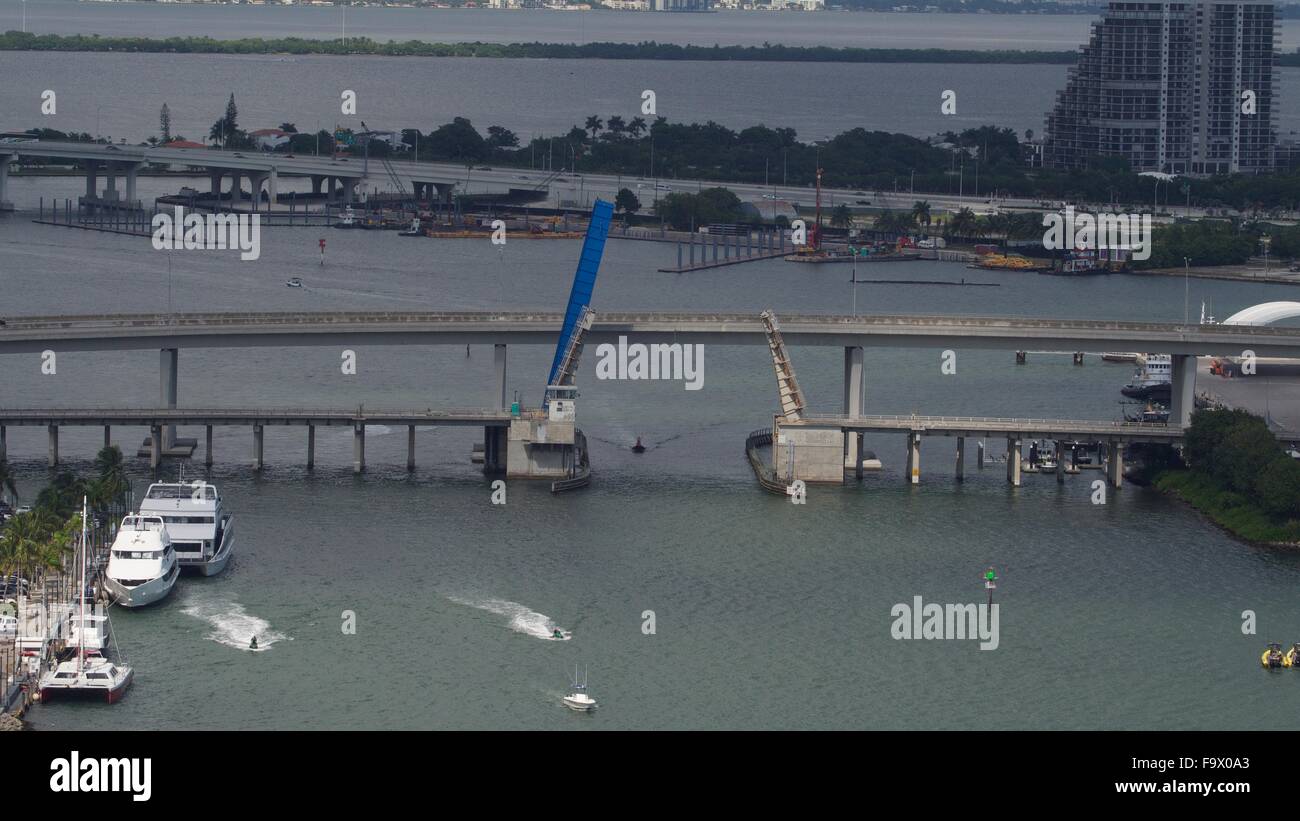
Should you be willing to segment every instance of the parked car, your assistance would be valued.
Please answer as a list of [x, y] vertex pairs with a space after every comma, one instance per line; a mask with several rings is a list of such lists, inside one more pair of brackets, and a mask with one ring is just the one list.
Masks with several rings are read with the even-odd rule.
[[0, 598], [26, 596], [29, 592], [30, 584], [28, 580], [14, 574], [0, 579]]

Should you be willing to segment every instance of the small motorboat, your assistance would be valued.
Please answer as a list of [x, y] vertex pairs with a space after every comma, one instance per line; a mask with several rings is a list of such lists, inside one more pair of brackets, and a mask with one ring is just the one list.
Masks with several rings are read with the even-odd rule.
[[1284, 667], [1286, 658], [1282, 650], [1281, 643], [1271, 642], [1261, 656], [1261, 665], [1268, 669], [1275, 669]]
[[573, 710], [581, 712], [589, 712], [597, 707], [597, 702], [588, 695], [586, 671], [584, 667], [581, 683], [578, 682], [576, 667], [575, 674], [571, 686], [571, 692], [562, 699], [565, 706]]
[[286, 282], [286, 286], [293, 288], [299, 288], [303, 287], [303, 283], [300, 277], [292, 277]]
[[641, 438], [638, 436], [635, 443], [632, 448], [633, 452], [638, 454], [646, 452], [646, 447], [642, 443]]
[[555, 626], [550, 637], [551, 640], [562, 641], [568, 641], [572, 636], [571, 632], [563, 630]]

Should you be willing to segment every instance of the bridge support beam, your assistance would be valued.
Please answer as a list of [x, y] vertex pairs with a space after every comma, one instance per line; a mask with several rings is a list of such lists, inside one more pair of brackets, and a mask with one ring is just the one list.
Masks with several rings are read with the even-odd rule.
[[956, 481], [960, 482], [964, 481], [964, 468], [965, 454], [964, 437], [959, 437], [956, 437]]
[[407, 454], [407, 471], [415, 471], [415, 455], [416, 429], [416, 425], [408, 425], [408, 431]]
[[1056, 472], [1056, 480], [1058, 484], [1064, 484], [1065, 476], [1065, 454], [1063, 444], [1061, 440], [1057, 440], [1055, 444]]
[[908, 433], [907, 473], [908, 475], [907, 479], [909, 483], [914, 485], [919, 484], [920, 472], [920, 433], [913, 431]]
[[213, 426], [207, 425], [205, 428], [205, 453], [204, 462], [205, 466], [210, 467], [213, 465]]
[[327, 204], [333, 204], [336, 200], [336, 178], [332, 176], [326, 178], [326, 200]]
[[111, 426], [105, 424], [103, 431], [103, 447], [107, 448], [111, 447]]
[[0, 426], [0, 462], [7, 461], [7, 453], [6, 430], [4, 426]]
[[116, 184], [118, 164], [114, 162], [107, 162], [105, 165], [106, 188], [103, 196], [105, 200], [114, 201], [118, 199]]
[[355, 196], [355, 188], [357, 180], [352, 178], [345, 178], [342, 180], [343, 188], [343, 198], [345, 206], [353, 203]]
[[310, 470], [314, 468], [315, 438], [315, 426], [310, 424], [307, 427], [307, 469]]
[[[859, 346], [847, 346], [844, 350], [843, 412], [846, 417], [861, 417], [863, 410], [865, 393], [863, 368], [864, 358], [864, 348]], [[861, 432], [847, 431], [844, 437], [844, 452], [846, 460], [855, 453], [860, 451]], [[858, 461], [859, 470], [861, 461], [859, 456]]]
[[977, 443], [977, 470], [984, 470], [985, 454], [985, 442], [982, 440]]
[[[178, 348], [161, 349], [160, 356], [160, 406], [169, 409], [176, 409], [178, 404]], [[162, 445], [165, 453], [176, 445], [176, 425], [166, 425], [163, 430]]]
[[160, 465], [163, 451], [163, 427], [158, 425], [152, 425], [150, 429], [150, 467], [152, 471], [157, 471]]
[[209, 169], [210, 185], [210, 193], [219, 200], [222, 192], [221, 188], [224, 175], [222, 172]]
[[311, 178], [312, 194], [317, 195], [321, 194], [323, 184], [325, 179], [323, 176], [313, 175]]
[[232, 208], [238, 204], [242, 197], [242, 179], [241, 172], [232, 169], [229, 173], [231, 178], [230, 193], [231, 204]]
[[125, 203], [128, 208], [135, 208], [137, 204], [137, 175], [139, 170], [143, 167], [144, 163], [127, 163], [125, 170]]
[[0, 154], [0, 211], [6, 211], [13, 210], [13, 206], [7, 197], [7, 189], [10, 163], [14, 160], [13, 154]]
[[86, 174], [85, 199], [92, 200], [98, 196], [98, 173], [99, 165], [98, 161], [88, 159], [85, 163]]
[[52, 424], [48, 426], [48, 463], [50, 467], [57, 467], [59, 460], [59, 429], [57, 425]]
[[1108, 447], [1107, 478], [1114, 489], [1121, 489], [1123, 485], [1123, 454], [1124, 446], [1122, 442], [1109, 442]]
[[263, 469], [264, 463], [264, 434], [263, 425], [253, 425], [253, 469], [259, 471]]
[[365, 468], [365, 427], [364, 423], [354, 423], [354, 433], [353, 452], [354, 462], [353, 466], [355, 475], [363, 472]]
[[1190, 426], [1192, 413], [1195, 403], [1195, 383], [1197, 367], [1197, 357], [1189, 355], [1175, 355], [1171, 357], [1172, 371], [1171, 400], [1169, 424], [1184, 428]]
[[1015, 487], [1021, 486], [1021, 452], [1022, 444], [1021, 440], [1014, 438], [1007, 438], [1007, 481]]
[[507, 344], [495, 344], [494, 349], [494, 362], [497, 392], [497, 407], [500, 411], [510, 408], [507, 399]]

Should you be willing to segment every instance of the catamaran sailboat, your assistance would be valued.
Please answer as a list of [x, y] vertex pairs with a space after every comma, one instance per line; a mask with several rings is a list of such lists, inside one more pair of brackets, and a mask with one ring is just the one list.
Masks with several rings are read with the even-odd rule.
[[207, 576], [217, 575], [223, 571], [233, 552], [234, 540], [233, 516], [224, 510], [222, 498], [214, 485], [203, 481], [188, 483], [182, 481], [174, 483], [155, 483], [150, 485], [140, 505], [140, 514], [144, 516], [161, 516], [181, 570]]
[[140, 607], [160, 601], [170, 593], [178, 577], [180, 568], [163, 519], [159, 515], [133, 514], [125, 517], [110, 552], [110, 558], [104, 579], [104, 588], [115, 597], [116, 602], [127, 607]]
[[[92, 649], [87, 642], [94, 631], [90, 627], [94, 618], [104, 618], [102, 640], [108, 636], [107, 616], [93, 616], [88, 614], [86, 597], [81, 594], [78, 598], [78, 615], [76, 624], [83, 625], [69, 637], [69, 644], [76, 648], [74, 657], [59, 663], [40, 677], [39, 690], [41, 701], [46, 702], [56, 697], [77, 696], [103, 697], [110, 705], [120, 699], [133, 679], [132, 667], [107, 660], [102, 654], [102, 648]], [[88, 556], [88, 543], [86, 531], [86, 503], [83, 498], [81, 546], [79, 562], [81, 583], [80, 589], [84, 591]]]

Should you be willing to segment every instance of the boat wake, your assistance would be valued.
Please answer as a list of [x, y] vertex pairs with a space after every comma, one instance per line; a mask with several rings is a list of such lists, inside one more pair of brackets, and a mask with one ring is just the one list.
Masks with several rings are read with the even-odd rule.
[[[557, 627], [553, 620], [544, 614], [533, 611], [519, 603], [498, 599], [475, 599], [453, 596], [449, 596], [450, 600], [456, 603], [502, 616], [507, 617], [509, 629], [543, 640], [568, 640], [572, 637], [569, 631]], [[556, 629], [560, 630], [562, 637], [557, 639], [553, 634]]]
[[247, 612], [242, 604], [228, 600], [214, 599], [193, 599], [181, 611], [204, 622], [212, 628], [205, 638], [239, 650], [249, 650], [251, 641], [255, 636], [258, 646], [254, 652], [264, 652], [280, 641], [293, 639], [272, 629], [268, 621]]

